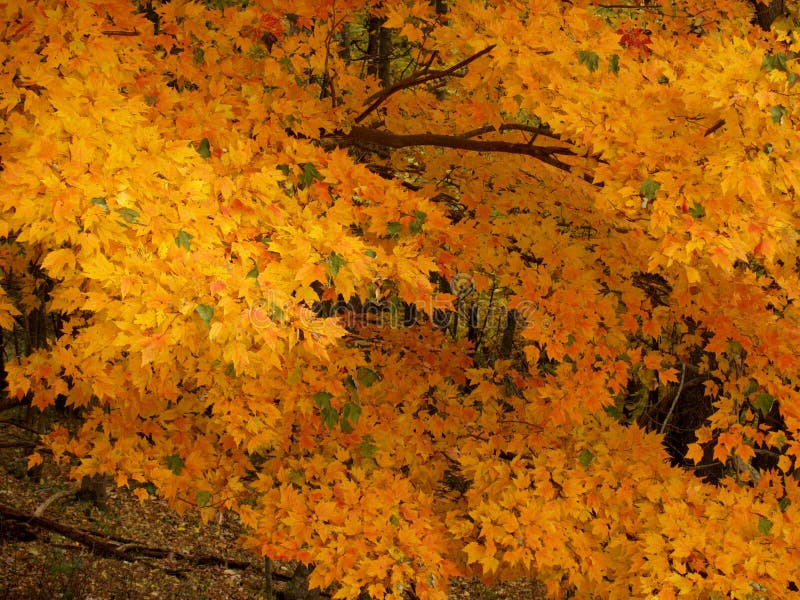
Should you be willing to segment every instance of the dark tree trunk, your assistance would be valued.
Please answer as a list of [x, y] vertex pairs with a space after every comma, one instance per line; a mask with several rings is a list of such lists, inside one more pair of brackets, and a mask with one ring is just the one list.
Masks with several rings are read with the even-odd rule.
[[515, 310], [508, 311], [506, 325], [503, 333], [500, 351], [500, 357], [504, 359], [510, 358], [513, 350], [513, 346], [517, 321], [517, 314]]
[[758, 0], [753, 0], [756, 13], [756, 19], [758, 23], [763, 30], [768, 31], [775, 20], [784, 13], [784, 0], [769, 0], [765, 3]]
[[367, 74], [377, 76], [384, 88], [391, 84], [391, 62], [390, 57], [392, 49], [391, 32], [387, 29], [383, 27], [384, 19], [380, 17], [370, 16], [367, 22], [368, 31], [367, 64]]

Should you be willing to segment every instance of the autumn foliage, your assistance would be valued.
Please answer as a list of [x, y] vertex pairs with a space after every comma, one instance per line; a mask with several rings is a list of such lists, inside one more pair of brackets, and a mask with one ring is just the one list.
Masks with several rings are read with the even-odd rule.
[[[4, 330], [8, 396], [44, 409], [62, 398], [84, 416], [79, 432], [56, 427], [44, 442], [59, 460], [72, 461], [74, 477], [105, 472], [146, 500], [151, 485], [178, 510], [233, 511], [248, 528], [245, 545], [266, 556], [316, 564], [310, 581], [345, 599], [358, 596], [445, 598], [450, 577], [540, 578], [553, 593], [571, 587], [579, 597], [784, 598], [800, 586], [800, 331], [798, 250], [800, 174], [799, 37], [753, 26], [753, 4], [739, 0], [635, 2], [632, 9], [556, 0], [436, 3], [345, 0], [225, 3], [42, 0], [0, 3], [0, 221], [2, 281], [0, 324]], [[11, 345], [35, 311], [47, 315], [47, 343]], [[698, 417], [689, 431], [679, 415]]]

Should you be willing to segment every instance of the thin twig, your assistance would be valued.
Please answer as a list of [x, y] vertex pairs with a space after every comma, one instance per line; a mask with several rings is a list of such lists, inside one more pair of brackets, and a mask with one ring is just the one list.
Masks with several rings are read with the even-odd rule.
[[598, 5], [597, 8], [608, 9], [620, 10], [624, 9], [635, 10], [651, 11], [660, 13], [664, 11], [660, 6], [634, 5], [619, 4], [615, 5], [609, 5]]
[[[499, 133], [503, 133], [507, 131], [521, 131], [534, 134], [536, 136], [541, 135], [552, 139], [561, 140], [560, 136], [550, 131], [546, 128], [516, 123], [509, 123], [500, 125]], [[488, 125], [472, 130], [460, 135], [459, 137], [468, 138], [477, 137], [489, 133], [498, 132], [498, 129], [492, 125]]]
[[670, 419], [676, 406], [684, 385], [686, 368], [686, 364], [682, 362], [682, 369], [681, 378], [680, 382], [679, 387], [676, 393], [671, 406], [660, 429], [660, 433], [664, 434]]
[[102, 34], [108, 36], [112, 36], [129, 37], [138, 36], [139, 32], [134, 28], [133, 30], [107, 30], [101, 31]]
[[726, 124], [726, 122], [724, 119], [720, 119], [706, 130], [702, 136], [706, 137], [710, 135]]
[[377, 108], [392, 95], [400, 90], [412, 87], [437, 79], [449, 76], [495, 48], [497, 46], [493, 44], [447, 69], [435, 71], [430, 71], [428, 64], [420, 71], [371, 96], [366, 100], [371, 104], [355, 118], [354, 122], [359, 123]]

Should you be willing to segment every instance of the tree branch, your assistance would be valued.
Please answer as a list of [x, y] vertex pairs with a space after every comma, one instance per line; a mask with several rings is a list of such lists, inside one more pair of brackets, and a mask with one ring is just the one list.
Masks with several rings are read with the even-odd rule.
[[374, 94], [366, 100], [370, 103], [365, 110], [356, 117], [354, 122], [359, 123], [382, 104], [386, 100], [392, 95], [400, 90], [405, 89], [431, 81], [452, 75], [458, 70], [464, 67], [493, 49], [497, 46], [493, 44], [471, 56], [444, 70], [431, 71], [428, 64], [419, 72], [415, 73], [404, 79], [381, 91]]
[[[244, 569], [252, 566], [252, 562], [232, 560], [212, 555], [188, 555], [171, 549], [151, 547], [132, 540], [105, 535], [99, 532], [86, 530], [74, 527], [40, 516], [20, 511], [10, 506], [0, 503], [0, 514], [11, 521], [23, 523], [28, 527], [35, 527], [55, 532], [87, 547], [95, 554], [129, 561], [134, 559], [146, 557], [160, 559], [171, 558], [200, 565], [220, 565], [236, 569]], [[277, 578], [282, 578], [281, 574], [276, 574]]]
[[[521, 131], [534, 134], [534, 137], [540, 135], [557, 140], [561, 139], [558, 135], [552, 132], [547, 128], [515, 123], [509, 123], [500, 125], [499, 133], [503, 133], [507, 131]], [[497, 128], [492, 125], [488, 125], [469, 131], [458, 137], [466, 138], [477, 137], [488, 133], [497, 132]]]
[[684, 386], [685, 379], [686, 367], [685, 362], [682, 366], [682, 370], [680, 384], [674, 398], [672, 402], [669, 410], [662, 424], [660, 429], [660, 433], [663, 434], [666, 432], [668, 425], [678, 401]]
[[[400, 148], [414, 146], [432, 146], [482, 152], [497, 152], [531, 156], [549, 165], [571, 174], [573, 166], [559, 159], [558, 156], [577, 156], [572, 149], [560, 146], [543, 146], [530, 144], [488, 140], [476, 140], [465, 137], [430, 133], [416, 134], [399, 134], [386, 130], [379, 130], [365, 127], [353, 126], [348, 134], [344, 136], [346, 140], [355, 145], [369, 144], [394, 148]], [[588, 183], [593, 183], [592, 177], [586, 173], [583, 177]]]

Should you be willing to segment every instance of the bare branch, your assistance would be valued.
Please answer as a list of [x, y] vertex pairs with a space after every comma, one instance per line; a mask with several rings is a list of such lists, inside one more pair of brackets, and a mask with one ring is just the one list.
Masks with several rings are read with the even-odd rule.
[[392, 95], [400, 90], [405, 89], [431, 81], [453, 75], [454, 73], [490, 51], [496, 47], [496, 45], [491, 45], [486, 48], [450, 67], [444, 70], [431, 71], [428, 64], [420, 71], [371, 96], [366, 101], [371, 103], [362, 113], [357, 116], [354, 122], [359, 123], [382, 104], [386, 100]]
[[36, 429], [14, 420], [4, 419], [0, 419], [0, 424], [3, 424], [11, 426], [33, 433], [37, 435], [42, 435], [42, 432]]
[[668, 424], [672, 416], [674, 410], [676, 406], [684, 386], [685, 379], [686, 367], [685, 362], [682, 366], [682, 370], [680, 384], [674, 398], [669, 410], [660, 429], [660, 433], [663, 434], [666, 432]]
[[638, 5], [618, 4], [607, 4], [605, 5], [598, 5], [597, 8], [607, 9], [624, 10], [636, 10], [649, 11], [661, 13], [664, 11], [661, 6]]
[[[560, 136], [552, 132], [547, 128], [515, 123], [509, 123], [500, 125], [499, 133], [503, 133], [507, 131], [521, 131], [531, 133], [536, 136], [541, 135], [552, 139], [561, 140]], [[472, 130], [461, 135], [460, 137], [467, 138], [480, 136], [488, 133], [497, 132], [497, 128], [492, 125], [488, 125], [483, 127]]]
[[36, 517], [42, 517], [47, 508], [56, 501], [62, 498], [74, 495], [78, 489], [78, 484], [72, 484], [69, 488], [56, 492], [40, 504], [35, 510], [33, 514]]
[[101, 31], [101, 35], [112, 36], [131, 37], [140, 35], [139, 33], [135, 28], [132, 30], [107, 30]]
[[[355, 126], [344, 138], [354, 145], [369, 144], [394, 148], [399, 148], [415, 146], [431, 146], [481, 152], [497, 152], [531, 156], [547, 164], [563, 171], [571, 173], [573, 168], [570, 164], [563, 162], [557, 156], [576, 156], [575, 152], [569, 148], [561, 146], [542, 146], [525, 143], [519, 143], [489, 140], [477, 140], [459, 136], [436, 134], [432, 133], [416, 134], [399, 134], [389, 131]], [[593, 184], [591, 175], [582, 175], [583, 179]]]

